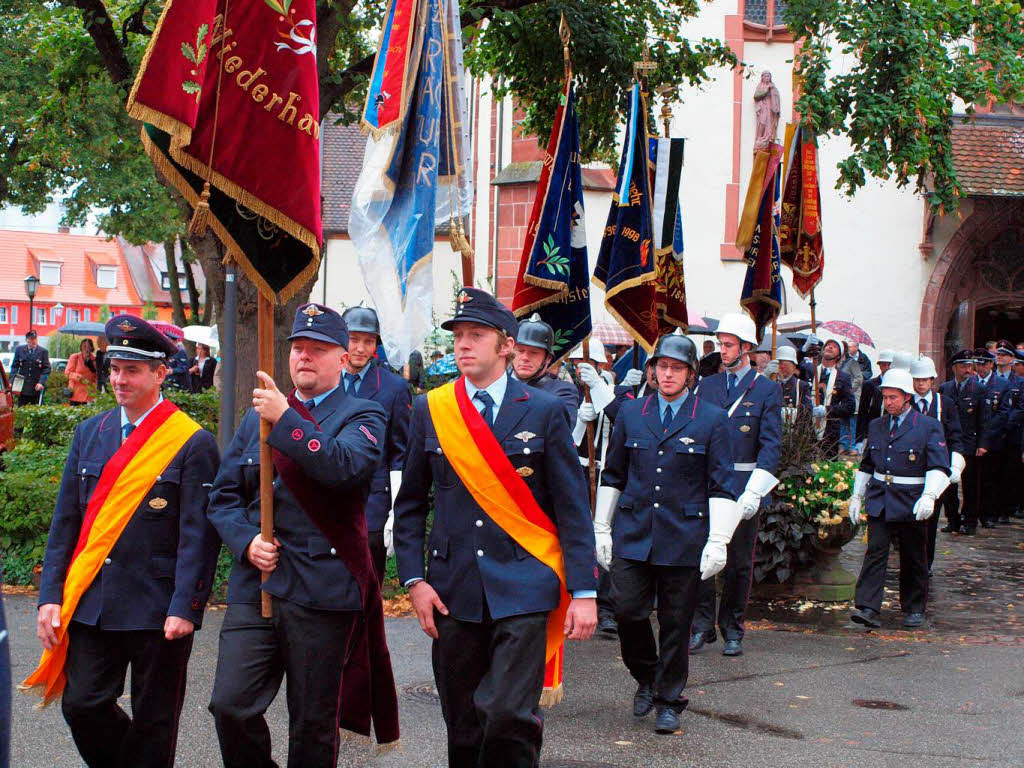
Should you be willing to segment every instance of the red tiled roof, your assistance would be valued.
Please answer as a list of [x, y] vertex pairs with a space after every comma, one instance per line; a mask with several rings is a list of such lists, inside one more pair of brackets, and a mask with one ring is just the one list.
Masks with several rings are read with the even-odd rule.
[[1024, 118], [1001, 117], [997, 118], [977, 117], [974, 122], [959, 122], [954, 124], [952, 134], [954, 165], [959, 182], [967, 194], [982, 196], [1024, 197]]
[[322, 175], [322, 189], [323, 201], [322, 222], [324, 237], [347, 232], [350, 204], [354, 188], [363, 164], [366, 138], [357, 125], [346, 126], [335, 124], [339, 116], [330, 113], [325, 119], [322, 135], [323, 164]]
[[[61, 233], [44, 233], [0, 229], [0, 301], [25, 301], [24, 278], [30, 274], [38, 274], [38, 261], [62, 261], [60, 286], [40, 285], [36, 295], [36, 302], [59, 301], [66, 304], [106, 305], [122, 307], [141, 306], [116, 241], [110, 241], [101, 236], [90, 236]], [[118, 265], [116, 288], [110, 289], [99, 288], [96, 283], [94, 269], [86, 253], [105, 263], [109, 262]]]

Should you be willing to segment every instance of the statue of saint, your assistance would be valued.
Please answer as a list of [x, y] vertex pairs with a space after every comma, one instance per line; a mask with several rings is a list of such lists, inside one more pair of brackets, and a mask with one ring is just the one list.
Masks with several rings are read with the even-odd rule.
[[754, 94], [756, 122], [757, 126], [754, 144], [755, 151], [766, 148], [776, 141], [778, 125], [780, 116], [780, 98], [778, 89], [773, 83], [771, 73], [767, 70], [762, 73], [760, 82], [757, 87]]

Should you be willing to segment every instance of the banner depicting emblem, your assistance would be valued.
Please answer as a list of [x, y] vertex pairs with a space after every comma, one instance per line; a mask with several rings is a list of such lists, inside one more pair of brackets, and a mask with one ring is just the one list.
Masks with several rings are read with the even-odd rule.
[[649, 140], [646, 122], [646, 105], [640, 87], [637, 83], [631, 91], [629, 120], [616, 184], [592, 282], [604, 289], [606, 308], [648, 353], [652, 353], [660, 333], [657, 303], [657, 274], [652, 212], [651, 181], [648, 162]]
[[369, 134], [362, 170], [354, 188], [349, 220], [349, 233], [355, 245], [364, 280], [380, 320], [382, 341], [388, 358], [400, 364], [423, 342], [431, 326], [433, 287], [431, 266], [437, 222], [446, 220], [453, 226], [471, 212], [472, 187], [468, 172], [470, 147], [462, 56], [458, 0], [393, 0], [389, 5], [361, 122]]
[[193, 207], [209, 209], [209, 223], [232, 257], [265, 295], [287, 301], [316, 273], [322, 240], [320, 202], [319, 95], [316, 62], [316, 9], [314, 0], [269, 0], [234, 4], [221, 0], [168, 0], [146, 51], [127, 104], [128, 114], [146, 123], [141, 139], [152, 161]]
[[781, 208], [780, 229], [779, 227], [781, 260], [793, 270], [793, 286], [802, 297], [807, 297], [823, 276], [824, 258], [816, 139], [812, 132], [802, 126], [797, 126], [787, 147], [786, 176]]
[[554, 360], [559, 361], [590, 334], [592, 326], [590, 309], [589, 276], [575, 93], [571, 83], [566, 83], [563, 104], [556, 111], [554, 125], [541, 170], [538, 187], [527, 229], [512, 305], [513, 311], [519, 319], [535, 311], [554, 329]]
[[[755, 157], [755, 167], [762, 166], [764, 171], [759, 190], [760, 200], [749, 246], [744, 253], [747, 268], [740, 303], [755, 322], [759, 340], [765, 326], [778, 316], [782, 301], [781, 267], [778, 231], [780, 211], [782, 145], [773, 144], [764, 150], [758, 150]], [[759, 164], [757, 155], [765, 155]]]

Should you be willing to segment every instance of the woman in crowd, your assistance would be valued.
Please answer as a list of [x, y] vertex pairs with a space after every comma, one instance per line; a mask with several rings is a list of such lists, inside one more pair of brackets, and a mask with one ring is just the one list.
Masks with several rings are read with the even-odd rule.
[[73, 406], [84, 405], [90, 401], [90, 385], [95, 389], [97, 382], [97, 362], [94, 351], [94, 342], [87, 338], [80, 343], [80, 351], [71, 355], [66, 368], [66, 373], [71, 394], [69, 404]]

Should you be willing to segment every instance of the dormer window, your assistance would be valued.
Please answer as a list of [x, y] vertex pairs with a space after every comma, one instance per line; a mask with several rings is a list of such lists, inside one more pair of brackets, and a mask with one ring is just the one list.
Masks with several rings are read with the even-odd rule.
[[96, 280], [98, 288], [109, 289], [113, 289], [117, 287], [117, 271], [116, 267], [108, 266], [98, 266], [96, 272]]
[[58, 286], [61, 284], [61, 263], [57, 262], [51, 262], [41, 261], [39, 266], [40, 272], [40, 281], [41, 285]]

